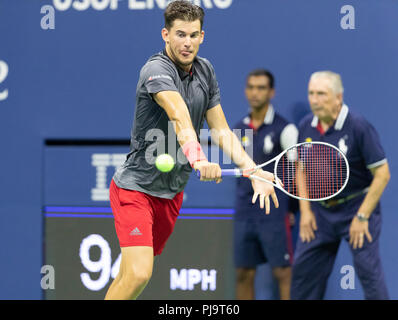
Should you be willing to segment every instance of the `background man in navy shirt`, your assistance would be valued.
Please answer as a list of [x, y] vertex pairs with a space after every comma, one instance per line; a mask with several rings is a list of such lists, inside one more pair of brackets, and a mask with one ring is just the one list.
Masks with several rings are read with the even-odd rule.
[[[274, 276], [278, 282], [280, 298], [286, 300], [290, 298], [291, 264], [293, 253], [293, 248], [290, 230], [290, 223], [287, 214], [289, 210], [289, 198], [277, 189], [279, 208], [272, 208], [272, 215], [266, 215], [251, 204], [251, 188], [249, 179], [242, 178], [237, 180], [234, 228], [234, 259], [237, 272], [236, 297], [240, 299], [255, 299], [254, 282], [257, 264], [269, 262]], [[252, 147], [254, 161], [259, 164], [268, 161], [293, 144], [297, 143], [298, 131], [294, 124], [291, 124], [277, 113], [270, 102], [274, 95], [274, 77], [269, 71], [262, 69], [251, 71], [247, 77], [245, 93], [250, 106], [250, 114], [237, 124], [234, 129], [241, 129], [242, 144], [246, 147]], [[252, 130], [253, 135], [245, 135], [245, 130]], [[272, 172], [274, 168], [266, 168]]]
[[323, 299], [328, 278], [331, 272], [341, 239], [349, 242], [353, 257], [355, 270], [362, 284], [366, 299], [389, 299], [379, 253], [379, 238], [381, 230], [381, 214], [379, 200], [390, 178], [389, 167], [377, 133], [373, 126], [361, 116], [351, 112], [343, 102], [343, 86], [339, 75], [329, 71], [315, 72], [310, 79], [308, 89], [308, 97], [313, 115], [309, 115], [302, 120], [299, 126], [299, 142], [310, 141], [322, 141], [335, 145], [346, 154], [350, 167], [350, 178], [344, 191], [334, 198], [325, 202], [310, 202], [300, 200], [300, 231], [294, 259], [291, 294], [293, 299]]

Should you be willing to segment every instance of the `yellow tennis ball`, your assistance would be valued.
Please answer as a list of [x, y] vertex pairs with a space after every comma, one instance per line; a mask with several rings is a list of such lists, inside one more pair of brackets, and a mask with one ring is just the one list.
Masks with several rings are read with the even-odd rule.
[[158, 156], [157, 157], [155, 163], [156, 166], [159, 171], [164, 172], [170, 172], [173, 168], [175, 164], [174, 161], [173, 157], [168, 154], [162, 154]]

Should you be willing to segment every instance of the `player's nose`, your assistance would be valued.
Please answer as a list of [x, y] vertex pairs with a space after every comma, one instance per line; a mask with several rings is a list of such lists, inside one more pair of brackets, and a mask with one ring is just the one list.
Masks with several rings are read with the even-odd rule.
[[191, 46], [191, 38], [189, 37], [185, 37], [184, 41], [184, 45], [187, 49], [188, 48]]

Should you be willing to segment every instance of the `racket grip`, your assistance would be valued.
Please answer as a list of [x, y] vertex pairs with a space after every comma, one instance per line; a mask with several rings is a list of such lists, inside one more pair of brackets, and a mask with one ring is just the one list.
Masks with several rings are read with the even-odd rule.
[[233, 176], [238, 177], [242, 176], [242, 173], [240, 169], [222, 169], [221, 171], [221, 175], [224, 176]]
[[[221, 172], [221, 176], [233, 176], [238, 177], [242, 176], [242, 173], [240, 169], [222, 169]], [[196, 174], [199, 179], [201, 175], [199, 170], [197, 170], [196, 173]]]

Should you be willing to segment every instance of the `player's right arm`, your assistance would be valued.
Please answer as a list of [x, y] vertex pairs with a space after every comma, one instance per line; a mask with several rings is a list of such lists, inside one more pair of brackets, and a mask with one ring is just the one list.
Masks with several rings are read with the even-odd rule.
[[[185, 151], [190, 145], [193, 146], [198, 143], [197, 135], [193, 127], [188, 109], [181, 95], [176, 91], [160, 91], [152, 95], [157, 104], [164, 109], [170, 121], [172, 120], [179, 144]], [[207, 181], [212, 180], [216, 180], [217, 183], [221, 181], [221, 169], [219, 165], [215, 163], [208, 162], [206, 158], [202, 156], [199, 160], [192, 163], [191, 164], [195, 170], [199, 170], [201, 175], [201, 180]]]

